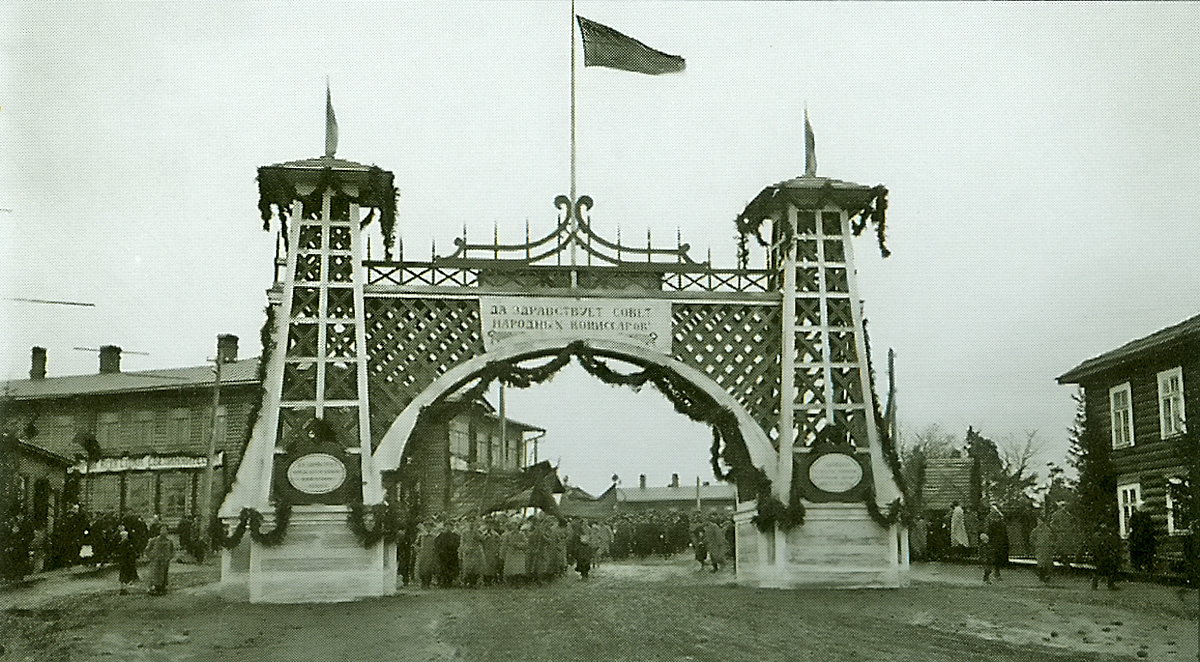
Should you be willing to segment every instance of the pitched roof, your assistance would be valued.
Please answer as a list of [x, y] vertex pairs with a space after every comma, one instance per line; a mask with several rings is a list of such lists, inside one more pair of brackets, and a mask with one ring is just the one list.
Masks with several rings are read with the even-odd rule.
[[1166, 350], [1179, 343], [1200, 338], [1200, 314], [1175, 325], [1166, 328], [1145, 337], [1131, 341], [1118, 348], [1087, 360], [1057, 378], [1059, 384], [1077, 384], [1085, 379], [1139, 360], [1151, 354]]
[[924, 482], [921, 491], [921, 501], [926, 509], [946, 510], [956, 501], [968, 507], [973, 501], [975, 478], [975, 460], [971, 458], [931, 458], [926, 461]]
[[[93, 395], [211, 387], [214, 381], [212, 365], [129, 372], [102, 373], [33, 379], [10, 380], [0, 383], [0, 389], [16, 400], [24, 400]], [[257, 384], [258, 357], [223, 364], [222, 369], [222, 384]]]
[[18, 446], [28, 453], [40, 456], [44, 459], [58, 465], [66, 467], [74, 463], [72, 459], [50, 449], [27, 440], [18, 440]]

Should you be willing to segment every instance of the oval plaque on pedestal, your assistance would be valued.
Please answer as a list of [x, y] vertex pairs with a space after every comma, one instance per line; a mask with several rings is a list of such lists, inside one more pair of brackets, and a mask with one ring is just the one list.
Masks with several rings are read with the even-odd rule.
[[306, 494], [317, 495], [330, 493], [342, 486], [347, 476], [347, 470], [345, 464], [334, 456], [324, 453], [309, 453], [297, 459], [288, 467], [286, 475], [291, 486], [297, 490]]
[[808, 476], [812, 485], [818, 489], [833, 494], [848, 492], [858, 486], [863, 478], [863, 470], [861, 465], [853, 456], [837, 452], [832, 452], [820, 456], [814, 459], [809, 467]]

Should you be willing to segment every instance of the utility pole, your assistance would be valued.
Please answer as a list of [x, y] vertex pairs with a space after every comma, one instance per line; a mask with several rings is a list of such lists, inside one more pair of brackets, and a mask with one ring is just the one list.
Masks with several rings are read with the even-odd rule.
[[211, 426], [206, 450], [205, 467], [203, 476], [202, 497], [199, 524], [200, 552], [202, 556], [206, 554], [210, 544], [210, 528], [212, 516], [212, 501], [217, 432], [218, 432], [221, 377], [221, 368], [224, 357], [219, 346], [215, 360]]

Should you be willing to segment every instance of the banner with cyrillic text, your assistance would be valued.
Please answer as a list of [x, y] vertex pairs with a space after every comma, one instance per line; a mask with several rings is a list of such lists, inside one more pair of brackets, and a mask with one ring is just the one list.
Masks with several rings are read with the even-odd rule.
[[505, 296], [480, 296], [480, 308], [484, 346], [488, 351], [501, 344], [542, 340], [610, 339], [631, 343], [666, 354], [671, 353], [672, 323], [670, 302], [661, 300]]

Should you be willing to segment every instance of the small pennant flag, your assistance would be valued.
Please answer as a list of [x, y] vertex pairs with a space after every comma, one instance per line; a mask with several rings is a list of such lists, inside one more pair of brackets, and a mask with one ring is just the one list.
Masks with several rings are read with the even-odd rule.
[[333, 157], [336, 152], [338, 140], [338, 128], [331, 100], [331, 93], [327, 83], [326, 131], [325, 144], [325, 156], [329, 157]]
[[815, 136], [809, 120], [807, 109], [805, 109], [805, 141], [806, 155], [805, 176], [812, 177], [816, 176], [817, 161], [815, 151]]
[[599, 66], [652, 75], [679, 72], [685, 70], [685, 59], [680, 56], [667, 54], [652, 48], [635, 39], [606, 26], [577, 15], [583, 41], [585, 66]]

